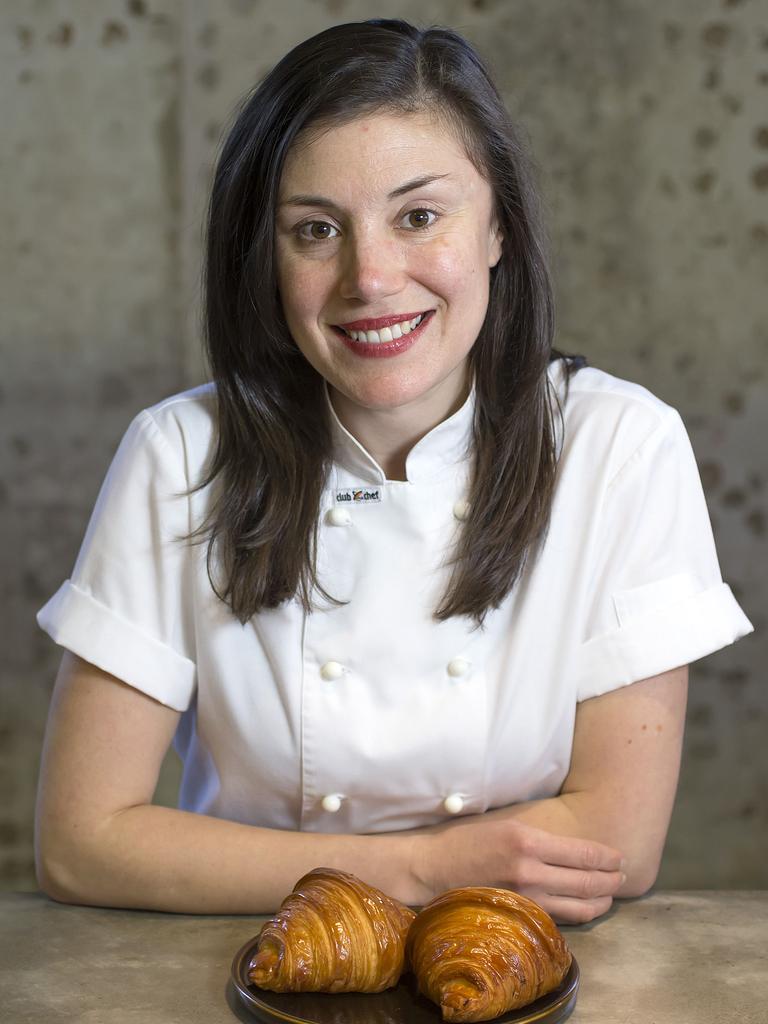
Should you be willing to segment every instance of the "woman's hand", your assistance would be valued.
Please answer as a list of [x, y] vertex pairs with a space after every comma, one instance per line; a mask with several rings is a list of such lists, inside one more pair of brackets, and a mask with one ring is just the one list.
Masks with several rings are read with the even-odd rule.
[[615, 895], [625, 880], [622, 870], [622, 854], [617, 850], [588, 839], [557, 835], [517, 820], [506, 809], [467, 818], [434, 828], [420, 837], [416, 845], [414, 871], [425, 889], [423, 903], [446, 889], [466, 885], [482, 885], [509, 888], [534, 900], [559, 922], [585, 923], [607, 912]]

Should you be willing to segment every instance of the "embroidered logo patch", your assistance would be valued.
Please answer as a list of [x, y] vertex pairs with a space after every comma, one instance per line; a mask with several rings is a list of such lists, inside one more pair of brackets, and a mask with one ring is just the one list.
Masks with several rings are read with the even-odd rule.
[[335, 494], [335, 499], [337, 503], [350, 503], [363, 504], [381, 502], [381, 492], [379, 488], [372, 490], [361, 488], [352, 488], [348, 489], [337, 490]]

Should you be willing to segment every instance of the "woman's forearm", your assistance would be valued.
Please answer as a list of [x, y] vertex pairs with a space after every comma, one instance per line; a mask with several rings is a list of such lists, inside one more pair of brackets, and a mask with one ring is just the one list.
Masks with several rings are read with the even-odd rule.
[[[410, 905], [419, 906], [446, 889], [466, 885], [500, 885], [530, 893], [562, 920], [587, 921], [606, 910], [619, 883], [619, 856], [578, 833], [566, 806], [558, 807], [556, 801], [543, 801], [463, 818], [427, 828], [376, 835], [352, 835], [283, 831], [249, 826], [194, 813], [152, 805], [136, 805], [110, 816], [94, 828], [56, 831], [43, 827], [38, 834], [38, 874], [41, 887], [54, 899], [65, 902], [189, 913], [266, 913], [273, 912], [302, 875], [317, 866], [344, 869]], [[550, 901], [551, 881], [558, 884], [566, 898]], [[563, 836], [547, 833], [561, 825]]]
[[347, 870], [405, 902], [415, 902], [418, 893], [410, 867], [414, 835], [405, 833], [379, 836], [336, 835], [257, 828], [199, 814], [145, 804], [123, 810], [101, 824], [88, 838], [80, 834], [58, 840], [44, 837], [38, 851], [38, 873], [41, 886], [53, 899], [66, 902], [190, 913], [266, 913], [274, 911], [304, 873], [318, 866]]
[[38, 873], [40, 885], [52, 898], [64, 902], [188, 913], [272, 913], [303, 874], [318, 866], [347, 870], [409, 905], [421, 905], [445, 889], [463, 885], [503, 885], [519, 890], [535, 879], [536, 837], [546, 832], [559, 838], [555, 857], [545, 850], [540, 859], [552, 863], [562, 856], [563, 864], [575, 865], [583, 853], [585, 871], [578, 872], [580, 878], [613, 879], [619, 862], [600, 863], [604, 829], [597, 828], [589, 803], [560, 797], [513, 806], [421, 829], [375, 835], [330, 834], [258, 828], [204, 815], [152, 805], [137, 805], [118, 812], [91, 829], [41, 830], [38, 837]]
[[52, 898], [64, 902], [188, 913], [271, 913], [305, 873], [318, 866], [345, 869], [411, 906], [421, 905], [448, 888], [470, 885], [501, 885], [534, 897], [559, 920], [582, 922], [604, 913], [621, 884], [621, 854], [601, 842], [589, 804], [559, 797], [452, 820], [438, 826], [378, 835], [348, 835], [276, 830], [245, 825], [200, 814], [151, 805], [135, 805], [102, 818], [97, 824], [82, 822], [75, 826], [67, 816], [43, 821], [38, 830], [37, 855], [39, 884]]

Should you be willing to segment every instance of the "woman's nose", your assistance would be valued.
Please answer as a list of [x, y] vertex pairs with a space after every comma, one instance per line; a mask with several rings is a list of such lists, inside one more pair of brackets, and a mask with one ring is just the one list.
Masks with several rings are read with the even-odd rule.
[[344, 245], [340, 270], [340, 291], [343, 298], [367, 301], [376, 298], [395, 294], [401, 290], [405, 281], [405, 272], [403, 255], [397, 243], [374, 233], [348, 239]]

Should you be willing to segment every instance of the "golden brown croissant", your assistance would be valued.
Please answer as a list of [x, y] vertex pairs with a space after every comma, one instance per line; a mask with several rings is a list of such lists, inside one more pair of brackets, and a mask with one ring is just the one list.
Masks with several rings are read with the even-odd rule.
[[435, 899], [422, 910], [411, 927], [407, 943], [407, 956], [421, 991], [441, 1007], [444, 1019], [455, 1022], [485, 1021], [534, 1001], [559, 986], [571, 965], [571, 955], [560, 932], [548, 914], [533, 901], [509, 890], [481, 887], [451, 889]]
[[330, 868], [317, 868], [300, 879], [275, 916], [264, 925], [258, 937], [258, 946], [249, 966], [249, 980], [260, 987], [277, 992], [379, 992], [397, 983], [403, 968], [407, 933], [415, 914], [409, 908], [350, 874]]

